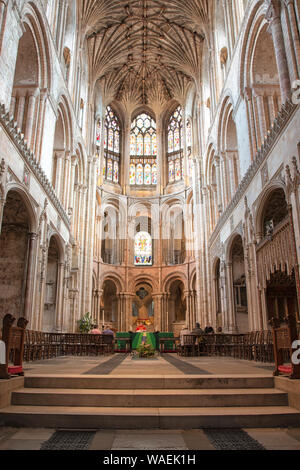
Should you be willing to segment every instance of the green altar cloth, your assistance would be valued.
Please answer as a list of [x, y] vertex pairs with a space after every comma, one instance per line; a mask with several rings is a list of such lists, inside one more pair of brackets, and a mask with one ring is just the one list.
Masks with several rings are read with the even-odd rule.
[[146, 344], [150, 344], [155, 350], [156, 348], [156, 341], [155, 336], [153, 333], [143, 332], [138, 332], [133, 335], [132, 348], [134, 350], [138, 348], [144, 341], [145, 343]]
[[170, 338], [170, 341], [166, 342], [165, 345], [165, 349], [171, 351], [172, 351], [176, 348], [175, 347], [174, 341], [175, 343], [174, 333], [170, 332], [162, 332], [158, 334], [158, 338], [164, 338], [162, 339], [168, 338], [166, 339]]

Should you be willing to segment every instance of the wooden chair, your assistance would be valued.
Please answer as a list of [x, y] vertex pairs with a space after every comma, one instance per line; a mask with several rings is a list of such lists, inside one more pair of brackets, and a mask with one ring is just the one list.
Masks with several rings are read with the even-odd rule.
[[[23, 360], [25, 336], [25, 331], [28, 321], [24, 318], [20, 318], [17, 323], [16, 327], [12, 326], [16, 319], [12, 315], [8, 314], [3, 318], [3, 323], [2, 340], [5, 345], [5, 363], [0, 365], [0, 379], [10, 379], [12, 375], [24, 376], [23, 367]], [[10, 357], [12, 360], [14, 366], [9, 366]]]
[[[277, 318], [273, 318], [270, 323], [272, 327], [274, 352], [275, 366], [275, 370], [273, 374], [275, 376], [282, 374], [288, 375], [290, 379], [300, 379], [300, 364], [293, 364], [292, 359], [293, 352], [292, 346], [294, 341], [298, 340], [298, 336], [296, 318], [294, 315], [289, 315], [285, 320], [285, 324], [281, 327], [280, 322]], [[288, 356], [288, 359], [285, 354], [286, 352]]]

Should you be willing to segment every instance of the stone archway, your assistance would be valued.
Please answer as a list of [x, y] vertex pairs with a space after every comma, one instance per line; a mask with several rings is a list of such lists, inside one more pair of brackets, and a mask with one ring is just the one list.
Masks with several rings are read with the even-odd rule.
[[136, 285], [135, 292], [135, 296], [133, 300], [132, 307], [132, 320], [134, 328], [142, 324], [146, 326], [149, 331], [154, 331], [154, 306], [153, 291], [152, 287], [149, 283], [145, 282], [141, 282]]
[[116, 286], [115, 282], [110, 279], [104, 281], [103, 287], [103, 291], [101, 301], [101, 307], [100, 322], [105, 325], [109, 324], [111, 327], [118, 328], [119, 318], [119, 307], [117, 286]]
[[187, 321], [187, 304], [186, 297], [184, 291], [185, 290], [183, 282], [179, 278], [170, 284], [168, 302], [168, 330], [178, 334]]
[[26, 307], [26, 299], [29, 294], [29, 288], [28, 283], [30, 274], [29, 269], [31, 265], [31, 259], [33, 255], [30, 234], [30, 217], [24, 202], [20, 194], [13, 190], [8, 193], [3, 213], [3, 218], [0, 239], [0, 321], [8, 313], [17, 318], [28, 314]]
[[57, 323], [57, 313], [59, 302], [59, 263], [60, 257], [59, 248], [55, 237], [52, 237], [49, 244], [47, 265], [46, 284], [45, 297], [43, 317], [43, 331], [50, 332], [56, 331]]

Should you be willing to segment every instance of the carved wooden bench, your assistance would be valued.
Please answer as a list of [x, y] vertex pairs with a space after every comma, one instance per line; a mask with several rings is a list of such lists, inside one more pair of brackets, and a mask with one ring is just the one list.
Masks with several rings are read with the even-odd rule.
[[[17, 323], [16, 327], [12, 326], [16, 319], [12, 315], [8, 314], [3, 318], [2, 340], [1, 351], [2, 351], [0, 363], [0, 379], [10, 379], [12, 374], [21, 376], [24, 375], [23, 368], [23, 358], [25, 334], [25, 330], [28, 322], [25, 318], [20, 318]], [[9, 365], [11, 357], [12, 359], [13, 365]]]
[[[296, 319], [295, 315], [289, 315], [285, 321], [285, 325], [282, 326], [277, 318], [273, 318], [270, 322], [272, 327], [274, 352], [275, 366], [274, 376], [279, 376], [280, 374], [289, 375], [289, 379], [300, 379], [300, 364], [293, 363], [292, 359], [294, 352], [293, 345], [297, 343], [298, 337]], [[285, 357], [286, 352], [289, 356], [289, 363], [286, 362]]]

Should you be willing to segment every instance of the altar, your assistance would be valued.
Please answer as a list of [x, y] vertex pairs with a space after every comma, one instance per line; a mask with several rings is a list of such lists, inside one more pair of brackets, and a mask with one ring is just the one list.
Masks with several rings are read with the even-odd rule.
[[154, 333], [143, 331], [144, 332], [139, 332], [133, 333], [132, 345], [132, 349], [135, 350], [139, 348], [143, 343], [145, 345], [150, 344], [154, 350], [158, 348], [156, 335]]

